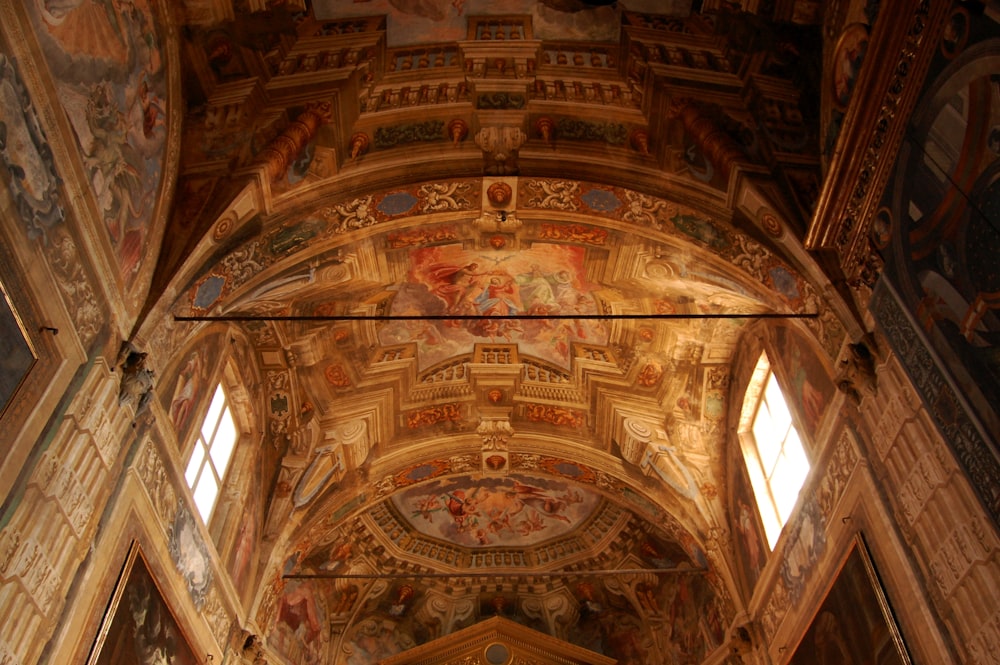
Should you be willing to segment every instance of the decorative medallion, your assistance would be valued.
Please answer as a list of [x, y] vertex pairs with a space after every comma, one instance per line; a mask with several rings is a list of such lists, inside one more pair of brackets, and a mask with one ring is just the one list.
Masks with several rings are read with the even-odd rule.
[[783, 228], [779, 219], [774, 215], [768, 212], [761, 215], [760, 222], [763, 229], [769, 235], [775, 238], [779, 238], [783, 232]]
[[505, 182], [493, 182], [487, 189], [487, 197], [490, 203], [495, 207], [502, 208], [511, 202], [513, 192], [511, 186]]

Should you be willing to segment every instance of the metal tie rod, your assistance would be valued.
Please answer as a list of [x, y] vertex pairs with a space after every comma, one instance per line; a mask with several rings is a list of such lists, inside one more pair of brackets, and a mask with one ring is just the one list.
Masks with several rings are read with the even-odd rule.
[[592, 320], [596, 321], [633, 320], [689, 320], [740, 319], [814, 319], [818, 317], [818, 313], [704, 313], [624, 314], [517, 314], [490, 316], [480, 315], [357, 315], [353, 314], [316, 316], [306, 315], [284, 315], [280, 316], [260, 315], [232, 315], [174, 316], [175, 322], [302, 322], [433, 321], [534, 320]]
[[564, 577], [626, 575], [661, 574], [699, 574], [707, 572], [707, 568], [677, 567], [665, 568], [635, 569], [607, 569], [571, 571], [538, 571], [474, 572], [460, 571], [452, 573], [440, 572], [384, 573], [341, 573], [331, 572], [309, 573], [293, 573], [282, 575], [284, 579], [418, 579], [427, 578], [450, 579], [501, 578]]

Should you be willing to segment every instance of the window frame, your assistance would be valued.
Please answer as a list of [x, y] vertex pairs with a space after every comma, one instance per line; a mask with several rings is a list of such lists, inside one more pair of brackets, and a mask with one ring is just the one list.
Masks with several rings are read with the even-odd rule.
[[[772, 552], [798, 502], [813, 465], [800, 429], [796, 423], [796, 416], [781, 380], [774, 371], [766, 351], [762, 351], [745, 392], [739, 423], [738, 436], [759, 516], [763, 525], [768, 546]], [[773, 423], [775, 411], [780, 416], [779, 425], [787, 422], [783, 433], [771, 450], [764, 450], [756, 434], [766, 426], [761, 420], [763, 407], [767, 409], [766, 418]], [[793, 482], [799, 482], [793, 493], [786, 485], [780, 497], [772, 482], [778, 473], [779, 465], [784, 465], [782, 471], [794, 471]], [[773, 459], [772, 465], [765, 464], [765, 457]]]
[[[207, 526], [210, 522], [220, 502], [228, 474], [231, 470], [242, 435], [231, 389], [227, 388], [225, 381], [220, 380], [216, 384], [205, 412], [196, 430], [190, 450], [187, 455], [184, 470], [184, 477], [192, 496], [197, 512]], [[199, 490], [205, 477], [207, 471], [215, 484], [215, 490], [206, 514], [202, 505]], [[225, 431], [229, 431], [231, 437], [228, 442], [228, 451], [224, 460], [224, 468], [218, 469], [218, 460], [213, 455], [213, 450], [218, 451], [217, 446], [222, 440], [217, 437]], [[192, 475], [192, 463], [200, 453], [200, 458]], [[217, 409], [213, 409], [220, 393], [223, 397]], [[227, 415], [229, 424], [224, 431], [222, 427]]]

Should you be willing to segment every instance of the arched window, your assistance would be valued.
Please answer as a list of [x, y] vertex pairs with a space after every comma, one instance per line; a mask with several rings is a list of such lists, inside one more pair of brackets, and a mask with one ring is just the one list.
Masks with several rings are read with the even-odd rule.
[[229, 398], [221, 382], [216, 389], [192, 450], [185, 473], [185, 478], [192, 491], [195, 503], [204, 522], [208, 523], [215, 505], [239, 435], [233, 415]]
[[739, 433], [742, 450], [769, 546], [773, 548], [796, 503], [800, 491], [810, 470], [810, 464], [783, 393], [766, 354], [762, 352], [745, 395], [741, 415]]

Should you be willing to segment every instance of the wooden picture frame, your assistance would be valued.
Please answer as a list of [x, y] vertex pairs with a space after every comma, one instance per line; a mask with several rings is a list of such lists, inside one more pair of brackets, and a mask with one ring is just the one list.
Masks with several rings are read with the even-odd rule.
[[4, 285], [0, 283], [0, 416], [4, 413], [14, 399], [25, 380], [38, 360], [34, 347], [22, 321], [13, 304]]
[[174, 665], [198, 665], [198, 660], [188, 638], [177, 620], [154, 577], [137, 543], [133, 540], [127, 556], [86, 665], [145, 665], [151, 662], [168, 662]]
[[827, 594], [787, 665], [913, 665], [910, 658], [872, 559], [862, 536], [858, 533]]

